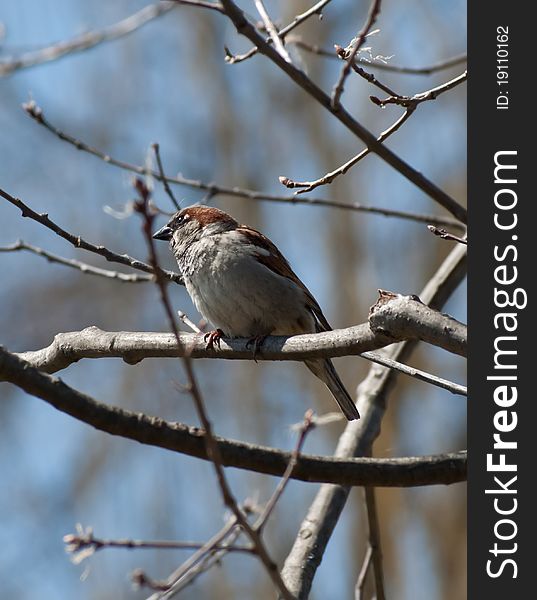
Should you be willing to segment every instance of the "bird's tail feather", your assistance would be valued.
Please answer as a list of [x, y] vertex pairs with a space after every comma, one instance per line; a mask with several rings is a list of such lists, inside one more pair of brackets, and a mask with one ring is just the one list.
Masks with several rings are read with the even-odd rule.
[[337, 402], [345, 416], [349, 421], [359, 419], [360, 415], [355, 403], [345, 388], [334, 367], [332, 362], [328, 359], [316, 360], [305, 361], [306, 366], [320, 379], [324, 382]]

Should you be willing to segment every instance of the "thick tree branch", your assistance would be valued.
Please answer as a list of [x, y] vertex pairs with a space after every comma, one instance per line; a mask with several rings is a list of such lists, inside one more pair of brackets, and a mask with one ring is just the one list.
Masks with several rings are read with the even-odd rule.
[[467, 326], [448, 315], [439, 312], [427, 306], [416, 296], [404, 296], [380, 290], [380, 297], [376, 304], [370, 309], [369, 320], [370, 327], [375, 333], [389, 335], [396, 334], [397, 341], [415, 339], [440, 347], [452, 353], [465, 357], [467, 353]]
[[[181, 347], [178, 346], [173, 334], [150, 332], [113, 332], [103, 331], [95, 327], [89, 327], [81, 331], [57, 334], [50, 346], [40, 350], [21, 353], [20, 357], [40, 370], [50, 373], [56, 372], [83, 358], [121, 358], [129, 364], [135, 364], [146, 358], [172, 358], [188, 355], [194, 358], [220, 358], [244, 360], [253, 359], [252, 348], [247, 346], [248, 340], [241, 338], [234, 339], [222, 338], [220, 347], [209, 348], [201, 335], [180, 332]], [[364, 351], [377, 349], [393, 343], [393, 338], [375, 334], [370, 329], [367, 323], [350, 328], [321, 333], [295, 336], [271, 336], [267, 338], [256, 356], [256, 360], [302, 360], [315, 357], [332, 357], [359, 354]]]
[[[255, 357], [259, 360], [301, 360], [312, 358], [357, 355], [387, 346], [397, 341], [420, 339], [454, 353], [464, 356], [466, 351], [466, 327], [449, 316], [439, 313], [410, 297], [397, 296], [375, 308], [370, 318], [373, 329], [366, 323], [348, 328], [319, 333], [290, 336], [268, 336]], [[201, 334], [180, 333], [180, 346], [172, 334], [151, 332], [107, 332], [94, 327], [89, 327], [81, 331], [57, 334], [51, 344], [45, 348], [20, 354], [21, 358], [43, 371], [50, 373], [56, 372], [83, 358], [121, 358], [129, 364], [134, 364], [146, 358], [157, 358], [187, 356], [196, 358], [252, 359], [252, 352], [245, 338], [222, 338], [220, 347], [208, 348]]]
[[[199, 429], [106, 405], [72, 388], [57, 378], [37, 370], [15, 355], [0, 347], [0, 381], [8, 381], [32, 395], [39, 397], [57, 409], [102, 431], [146, 444], [208, 460], [203, 431]], [[466, 452], [436, 456], [389, 459], [341, 459], [300, 454], [290, 478], [304, 481], [337, 483], [345, 485], [365, 485], [397, 487], [455, 483], [466, 480]], [[216, 437], [224, 465], [282, 477], [292, 459], [292, 453], [232, 440]]]

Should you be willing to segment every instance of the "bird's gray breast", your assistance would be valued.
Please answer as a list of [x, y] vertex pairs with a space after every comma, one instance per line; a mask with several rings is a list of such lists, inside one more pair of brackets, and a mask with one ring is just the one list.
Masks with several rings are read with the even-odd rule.
[[289, 334], [314, 330], [313, 318], [306, 306], [305, 294], [302, 289], [286, 277], [276, 274], [257, 260], [257, 255], [264, 250], [241, 242], [239, 235], [235, 231], [201, 240], [192, 245], [184, 254], [180, 266], [188, 292], [199, 312], [217, 327], [232, 336], [251, 337], [271, 334]]

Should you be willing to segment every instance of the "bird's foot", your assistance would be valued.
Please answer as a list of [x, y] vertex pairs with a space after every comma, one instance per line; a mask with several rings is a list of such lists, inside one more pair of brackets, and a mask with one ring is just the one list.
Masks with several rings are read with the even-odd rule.
[[203, 338], [206, 343], [206, 350], [214, 350], [215, 343], [219, 350], [220, 348], [220, 341], [223, 336], [224, 338], [224, 332], [218, 328], [205, 334], [204, 334]]
[[256, 336], [248, 340], [246, 344], [246, 349], [253, 345], [254, 349], [253, 350], [253, 359], [257, 364], [257, 360], [256, 358], [259, 352], [261, 347], [267, 336], [268, 335], [263, 335], [259, 336]]

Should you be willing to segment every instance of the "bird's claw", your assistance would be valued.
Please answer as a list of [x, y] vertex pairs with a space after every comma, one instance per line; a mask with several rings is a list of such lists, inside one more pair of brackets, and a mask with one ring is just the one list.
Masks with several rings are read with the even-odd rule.
[[263, 343], [267, 336], [265, 335], [261, 335], [263, 336], [256, 336], [248, 340], [246, 344], [246, 348], [248, 349], [249, 347], [253, 345], [254, 346], [253, 353], [253, 359], [257, 364], [257, 360], [256, 358], [258, 354]]
[[221, 339], [224, 335], [223, 331], [219, 328], [204, 334], [203, 338], [206, 343], [206, 350], [214, 350], [215, 343], [219, 350], [221, 346]]

